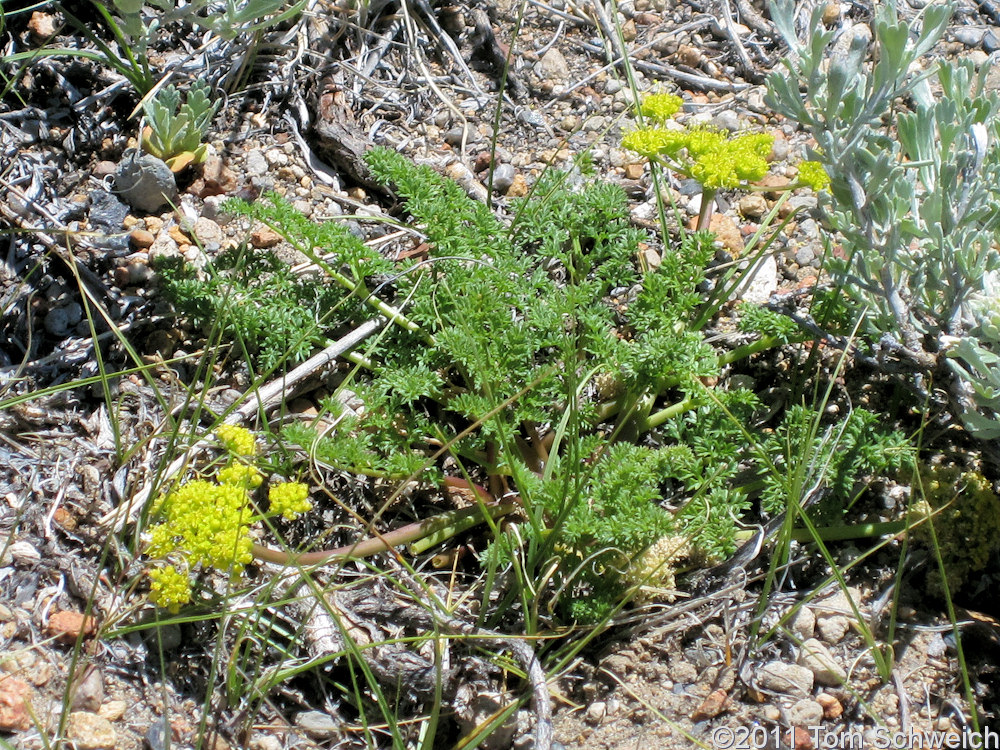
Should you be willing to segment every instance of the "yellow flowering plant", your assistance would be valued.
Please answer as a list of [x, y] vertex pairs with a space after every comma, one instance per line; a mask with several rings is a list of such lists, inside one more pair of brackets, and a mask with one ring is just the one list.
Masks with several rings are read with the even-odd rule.
[[272, 482], [269, 489], [269, 505], [266, 511], [258, 510], [250, 494], [263, 484], [264, 476], [252, 462], [256, 453], [256, 439], [250, 431], [238, 426], [222, 425], [214, 433], [227, 455], [226, 463], [215, 472], [214, 479], [200, 477], [183, 482], [160, 498], [153, 510], [159, 520], [149, 531], [146, 553], [150, 559], [150, 602], [174, 612], [192, 599], [191, 574], [200, 567], [217, 569], [236, 580], [253, 557], [252, 526], [259, 522], [278, 515], [290, 521], [311, 509], [308, 486], [298, 482]]
[[[773, 145], [773, 137], [764, 133], [743, 133], [730, 136], [721, 131], [702, 126], [682, 127], [671, 121], [683, 104], [680, 97], [670, 94], [653, 94], [644, 98], [639, 107], [642, 123], [640, 127], [626, 134], [621, 141], [623, 146], [653, 162], [698, 181], [703, 187], [702, 208], [698, 220], [699, 230], [707, 226], [716, 193], [721, 189], [752, 189], [751, 183], [762, 179], [769, 170], [768, 158]], [[786, 188], [810, 187], [814, 190], [824, 189], [829, 183], [829, 178], [819, 162], [803, 162], [800, 166], [799, 179]]]

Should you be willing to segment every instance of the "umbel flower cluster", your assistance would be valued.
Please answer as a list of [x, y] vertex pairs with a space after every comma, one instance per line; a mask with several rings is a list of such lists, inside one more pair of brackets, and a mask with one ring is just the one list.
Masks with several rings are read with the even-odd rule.
[[184, 482], [160, 498], [153, 512], [162, 519], [150, 529], [147, 553], [153, 563], [150, 572], [150, 601], [175, 613], [192, 598], [191, 574], [198, 567], [213, 568], [228, 574], [231, 579], [238, 578], [252, 558], [251, 527], [265, 518], [279, 516], [291, 520], [312, 508], [307, 485], [296, 482], [271, 483], [268, 494], [269, 506], [264, 514], [256, 510], [250, 494], [263, 483], [263, 477], [253, 462], [257, 444], [252, 433], [241, 427], [223, 424], [214, 433], [229, 457], [227, 463], [217, 471], [214, 480], [199, 478]]
[[[764, 133], [746, 133], [730, 136], [721, 131], [702, 126], [682, 127], [672, 120], [683, 104], [681, 98], [671, 94], [655, 94], [646, 97], [641, 103], [640, 112], [645, 125], [625, 135], [621, 141], [624, 147], [698, 181], [708, 191], [743, 187], [764, 177], [769, 168], [767, 158], [773, 146], [773, 137]], [[799, 179], [796, 186], [808, 186], [815, 190], [824, 189], [829, 183], [829, 177], [818, 162], [802, 162], [799, 166]]]

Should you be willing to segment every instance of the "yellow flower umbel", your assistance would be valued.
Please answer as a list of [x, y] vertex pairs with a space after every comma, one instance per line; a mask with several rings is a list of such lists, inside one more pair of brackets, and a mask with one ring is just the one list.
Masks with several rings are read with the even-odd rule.
[[255, 489], [262, 484], [263, 478], [259, 471], [255, 468], [242, 463], [238, 461], [233, 461], [217, 473], [218, 483], [232, 485], [249, 489]]
[[223, 424], [216, 428], [215, 435], [227, 450], [235, 456], [251, 457], [256, 454], [256, 442], [253, 433], [242, 427], [234, 425]]
[[280, 515], [289, 520], [293, 520], [312, 508], [307, 485], [297, 482], [290, 482], [286, 483], [273, 484], [269, 489], [270, 514]]
[[681, 108], [683, 104], [681, 97], [671, 94], [661, 94], [648, 95], [643, 99], [640, 108], [642, 116], [662, 124], [674, 116]]
[[242, 487], [226, 484], [217, 484], [204, 480], [192, 480], [181, 485], [165, 497], [160, 508], [165, 520], [152, 528], [148, 554], [157, 559], [179, 552], [184, 554], [191, 565], [204, 564], [238, 575], [251, 559], [252, 543], [249, 536], [250, 511], [247, 493]]
[[156, 605], [162, 607], [175, 614], [179, 611], [181, 605], [188, 603], [191, 598], [191, 586], [188, 574], [177, 570], [175, 566], [170, 565], [152, 570], [149, 574], [151, 581], [149, 599]]
[[830, 186], [830, 177], [820, 162], [816, 161], [804, 161], [799, 164], [798, 173], [798, 181], [817, 192]]
[[[718, 190], [745, 187], [751, 182], [761, 179], [769, 169], [767, 159], [773, 144], [773, 137], [763, 133], [746, 133], [730, 137], [721, 131], [705, 127], [690, 127], [679, 130], [662, 127], [679, 110], [682, 103], [679, 97], [666, 94], [656, 94], [645, 98], [640, 106], [641, 116], [658, 124], [652, 127], [643, 127], [625, 135], [622, 140], [622, 146], [650, 160], [698, 181], [703, 187], [702, 212], [697, 226], [706, 227], [715, 194]], [[807, 167], [806, 176], [812, 174]]]
[[311, 509], [308, 486], [298, 482], [274, 482], [269, 491], [270, 510], [265, 514], [256, 510], [250, 493], [262, 484], [264, 477], [251, 458], [257, 452], [254, 434], [240, 426], [222, 425], [214, 433], [229, 454], [229, 461], [216, 472], [215, 479], [197, 478], [181, 483], [157, 500], [151, 511], [159, 522], [149, 528], [147, 554], [150, 559], [150, 601], [173, 612], [192, 598], [190, 572], [200, 566], [204, 569], [215, 568], [236, 580], [252, 558], [253, 543], [249, 527], [266, 517], [280, 515], [290, 521]]

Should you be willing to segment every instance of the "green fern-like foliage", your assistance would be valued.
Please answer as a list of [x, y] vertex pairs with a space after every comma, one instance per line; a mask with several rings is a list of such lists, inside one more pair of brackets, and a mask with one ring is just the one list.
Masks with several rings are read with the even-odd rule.
[[[227, 209], [269, 225], [321, 269], [307, 279], [293, 277], [273, 256], [247, 251], [220, 260], [211, 274], [171, 279], [177, 306], [195, 319], [216, 324], [244, 342], [265, 367], [305, 355], [335, 331], [379, 314], [391, 321], [347, 385], [358, 399], [330, 398], [325, 407], [336, 420], [336, 429], [320, 435], [302, 424], [286, 427], [282, 435], [327, 467], [355, 474], [399, 480], [415, 475], [434, 482], [441, 470], [427, 459], [444, 444], [469, 473], [506, 482], [524, 504], [523, 548], [504, 535], [494, 541], [487, 559], [517, 563], [529, 578], [545, 580], [560, 597], [552, 608], [568, 620], [593, 621], [614, 610], [636, 575], [630, 567], [648, 548], [667, 549], [663, 540], [681, 539], [687, 558], [721, 558], [735, 550], [738, 520], [752, 507], [751, 492], [739, 482], [748, 462], [759, 460], [745, 437], [759, 403], [750, 391], [707, 391], [702, 381], [719, 376], [717, 356], [697, 326], [705, 301], [698, 290], [714, 251], [710, 235], [690, 232], [666, 249], [656, 270], [643, 270], [636, 258], [643, 233], [629, 224], [626, 197], [620, 188], [553, 171], [541, 176], [530, 196], [511, 203], [512, 222], [502, 223], [488, 206], [471, 200], [455, 183], [386, 149], [375, 149], [366, 157], [375, 177], [402, 199], [404, 210], [428, 240], [428, 259], [390, 263], [335, 223], [314, 224], [275, 195], [257, 203], [229, 202]], [[686, 406], [651, 434], [647, 417], [658, 398]], [[781, 338], [790, 328], [767, 313], [756, 315], [757, 327]], [[861, 469], [876, 462], [855, 451]]]

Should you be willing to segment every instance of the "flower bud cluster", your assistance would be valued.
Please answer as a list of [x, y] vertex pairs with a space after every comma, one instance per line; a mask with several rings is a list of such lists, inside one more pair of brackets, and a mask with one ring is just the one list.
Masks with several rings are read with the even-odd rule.
[[[230, 455], [230, 461], [216, 473], [215, 481], [199, 478], [183, 482], [159, 499], [153, 511], [162, 519], [150, 529], [147, 555], [154, 561], [170, 560], [171, 564], [154, 564], [150, 571], [150, 601], [173, 612], [191, 600], [192, 590], [189, 572], [197, 566], [219, 569], [235, 579], [252, 559], [251, 526], [264, 517], [255, 512], [250, 493], [262, 484], [263, 476], [257, 468], [245, 461], [257, 453], [254, 434], [242, 427], [223, 425], [216, 430], [216, 436]], [[311, 509], [307, 485], [296, 482], [273, 483], [269, 491], [270, 509], [266, 516], [280, 516], [290, 520]], [[174, 563], [183, 559], [183, 571]]]
[[[626, 134], [621, 141], [624, 147], [652, 161], [657, 161], [674, 170], [697, 180], [706, 190], [733, 189], [761, 179], [768, 171], [768, 158], [774, 142], [773, 136], [763, 133], [746, 133], [730, 136], [721, 131], [701, 126], [681, 128], [666, 127], [672, 118], [680, 109], [682, 101], [679, 97], [668, 94], [657, 94], [645, 97], [640, 106], [640, 114], [653, 123]], [[800, 167], [798, 184], [820, 191], [829, 185], [829, 177], [819, 162], [803, 162]]]

